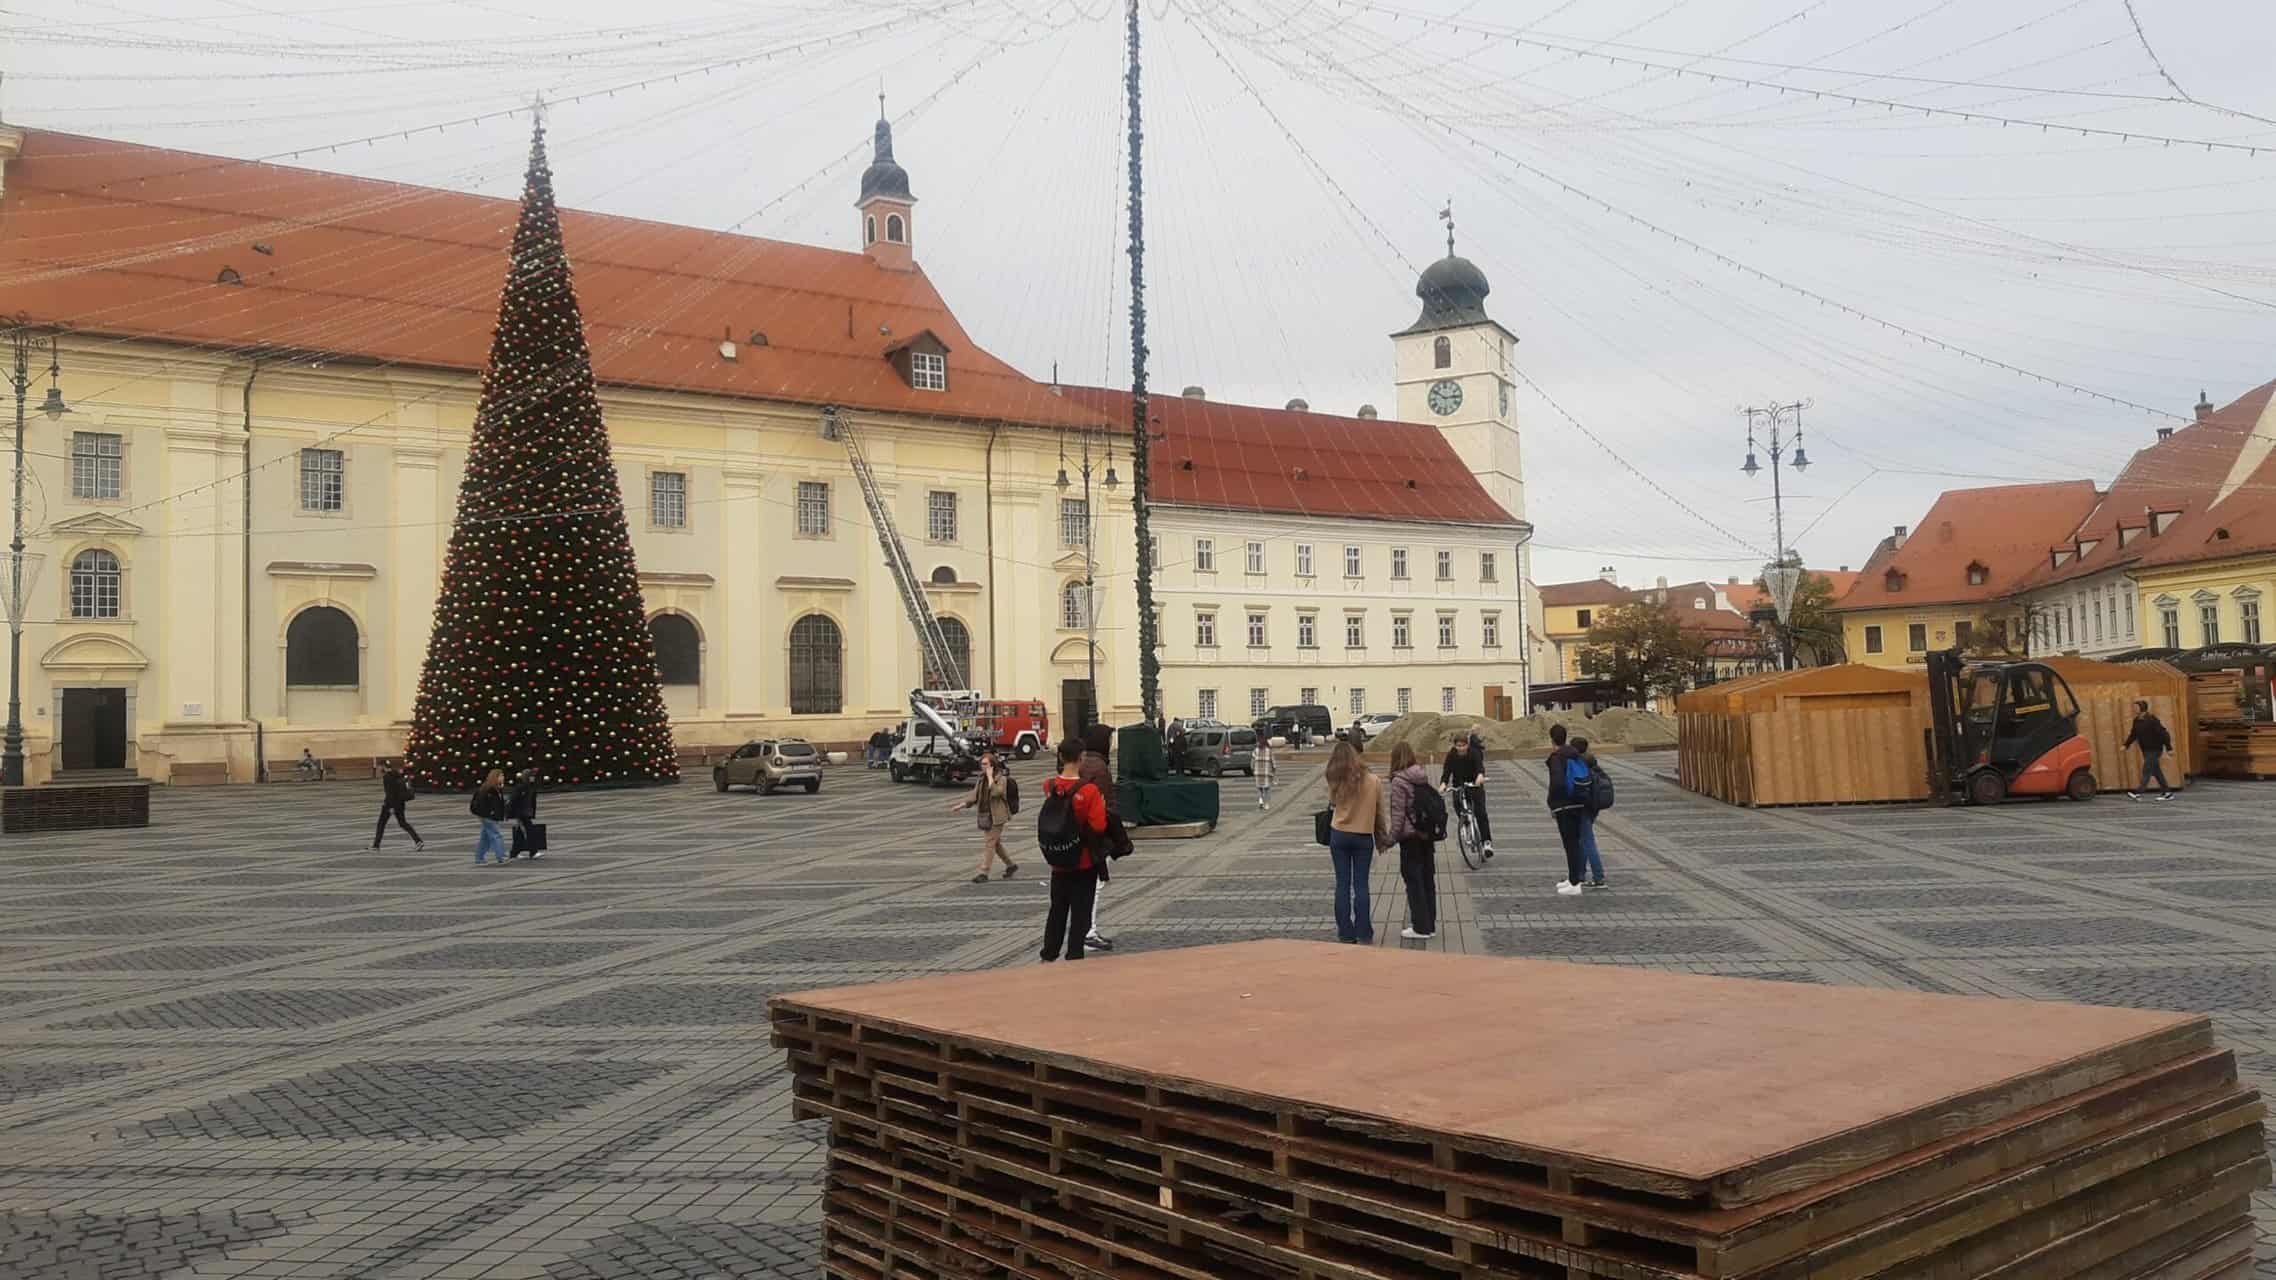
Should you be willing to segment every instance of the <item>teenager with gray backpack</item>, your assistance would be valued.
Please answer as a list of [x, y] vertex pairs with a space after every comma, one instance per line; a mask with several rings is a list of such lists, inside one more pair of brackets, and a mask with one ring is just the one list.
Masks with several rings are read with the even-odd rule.
[[1427, 940], [1436, 936], [1437, 900], [1435, 881], [1435, 845], [1447, 835], [1448, 809], [1419, 762], [1411, 745], [1402, 741], [1393, 746], [1390, 762], [1391, 775], [1388, 787], [1388, 830], [1399, 849], [1400, 867], [1407, 894], [1409, 923], [1400, 933], [1404, 940]]
[[1607, 888], [1595, 831], [1595, 821], [1598, 814], [1612, 806], [1614, 798], [1613, 782], [1602, 770], [1591, 752], [1586, 737], [1573, 737], [1563, 758], [1566, 775], [1566, 793], [1574, 827], [1580, 872], [1589, 877], [1585, 882], [1574, 880], [1576, 886], [1599, 890]]

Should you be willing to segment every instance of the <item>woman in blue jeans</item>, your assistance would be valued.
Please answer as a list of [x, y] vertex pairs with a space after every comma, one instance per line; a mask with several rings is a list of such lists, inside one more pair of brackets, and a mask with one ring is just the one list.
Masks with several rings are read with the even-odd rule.
[[1331, 809], [1329, 847], [1335, 878], [1335, 916], [1339, 943], [1372, 943], [1374, 935], [1368, 889], [1373, 854], [1388, 842], [1382, 783], [1365, 767], [1350, 741], [1337, 744], [1325, 771]]
[[1564, 767], [1567, 771], [1567, 794], [1575, 800], [1572, 812], [1577, 835], [1579, 862], [1588, 878], [1584, 887], [1588, 889], [1605, 889], [1606, 883], [1594, 827], [1596, 813], [1591, 776], [1596, 763], [1589, 753], [1588, 739], [1576, 737], [1571, 740]]

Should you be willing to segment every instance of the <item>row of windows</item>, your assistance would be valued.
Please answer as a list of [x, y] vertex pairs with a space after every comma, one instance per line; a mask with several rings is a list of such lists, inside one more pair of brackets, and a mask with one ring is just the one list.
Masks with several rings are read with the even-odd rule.
[[[1196, 715], [1203, 719], [1218, 719], [1220, 710], [1220, 692], [1212, 687], [1196, 690]], [[1248, 691], [1249, 716], [1253, 719], [1264, 715], [1273, 704], [1269, 687], [1251, 687]], [[1349, 690], [1348, 712], [1354, 716], [1367, 714], [1369, 707], [1369, 692], [1361, 686]], [[1414, 689], [1400, 686], [1394, 692], [1394, 708], [1397, 714], [1406, 715], [1414, 709]], [[1439, 708], [1442, 714], [1455, 712], [1457, 691], [1452, 685], [1440, 688]], [[1319, 689], [1307, 686], [1298, 689], [1298, 704], [1318, 704]]]
[[[2237, 600], [2239, 628], [2238, 640], [2247, 644], [2263, 644], [2261, 601], [2254, 596]], [[2194, 601], [2199, 627], [2199, 644], [2216, 645], [2225, 642], [2218, 600]], [[2179, 604], [2160, 605], [2160, 618], [2163, 646], [2170, 648], [2183, 648]]]
[[[1907, 626], [1906, 644], [1908, 653], [1926, 653], [1928, 646], [1928, 626], [1923, 623], [1912, 623]], [[1885, 652], [1883, 626], [1875, 624], [1862, 628], [1866, 654], [1878, 654]], [[1952, 624], [1952, 642], [1963, 648], [1972, 644], [1974, 639], [1974, 622], [1968, 619], [1957, 619]], [[2005, 644], [2007, 632], [2006, 619], [1992, 619], [1988, 625], [1989, 633], [1995, 643]]]
[[[1192, 565], [1197, 572], [1216, 572], [1217, 552], [1214, 537], [1196, 537], [1193, 541]], [[1252, 574], [1267, 573], [1267, 543], [1259, 540], [1245, 541], [1243, 552], [1243, 571]], [[1343, 572], [1346, 578], [1362, 578], [1365, 571], [1364, 547], [1346, 544], [1342, 549]], [[1294, 573], [1300, 577], [1315, 577], [1315, 550], [1311, 543], [1294, 543]], [[1410, 579], [1409, 549], [1404, 547], [1389, 548], [1390, 577], [1394, 580]], [[1452, 581], [1454, 577], [1454, 551], [1439, 548], [1435, 554], [1435, 578], [1439, 581]], [[1498, 581], [1498, 557], [1495, 551], [1480, 551], [1479, 556], [1479, 580], [1485, 582]]]
[[[123, 495], [124, 438], [116, 433], [74, 432], [71, 444], [71, 494], [77, 500], [117, 500]], [[344, 452], [335, 449], [307, 448], [300, 451], [300, 509], [315, 512], [341, 512], [345, 507]]]
[[[1219, 610], [1202, 608], [1194, 613], [1194, 642], [1197, 648], [1213, 648], [1219, 645]], [[1270, 614], [1265, 610], [1246, 610], [1243, 635], [1249, 648], [1270, 647]], [[1068, 622], [1068, 618], [1087, 619], [1083, 608], [1087, 595], [1081, 581], [1067, 583], [1063, 593], [1062, 623], [1073, 628], [1088, 624], [1083, 621]], [[1316, 612], [1304, 611], [1296, 614], [1296, 646], [1301, 649], [1319, 648], [1320, 619]], [[1368, 637], [1367, 620], [1363, 612], [1347, 612], [1343, 618], [1344, 645], [1348, 649], [1365, 649]], [[1458, 646], [1458, 613], [1441, 611], [1434, 620], [1437, 647], [1448, 650]], [[1414, 648], [1414, 618], [1407, 613], [1391, 615], [1390, 640], [1392, 649]], [[1490, 611], [1480, 614], [1480, 645], [1490, 649], [1501, 644], [1501, 618], [1499, 612]]]

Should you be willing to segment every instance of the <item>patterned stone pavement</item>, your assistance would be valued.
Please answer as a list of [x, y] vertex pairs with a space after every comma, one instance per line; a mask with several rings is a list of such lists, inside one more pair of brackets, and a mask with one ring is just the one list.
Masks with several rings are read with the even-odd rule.
[[[1028, 962], [1044, 911], [1039, 858], [1011, 882], [968, 884], [977, 838], [946, 792], [897, 787], [859, 769], [834, 772], [818, 797], [715, 794], [703, 780], [651, 791], [546, 798], [557, 851], [541, 862], [475, 869], [463, 801], [431, 796], [411, 806], [430, 848], [365, 852], [376, 794], [350, 783], [160, 792], [147, 831], [10, 839], [0, 858], [0, 1276], [551, 1277], [566, 1280], [816, 1275], [822, 1135], [790, 1118], [787, 1080], [764, 1036], [764, 999], [778, 990]], [[1657, 777], [1671, 758], [1618, 758], [1622, 799], [1601, 829], [1613, 890], [1573, 900], [1552, 895], [1562, 864], [1538, 800], [1538, 769], [1500, 767], [1492, 791], [1502, 855], [1483, 873], [1442, 858], [1443, 932], [1435, 947], [1769, 978], [2210, 1010], [2262, 1088], [2276, 1087], [2276, 787], [2209, 783], [2174, 804], [2023, 804], [1988, 812], [1883, 807], [1744, 812], [1685, 794]], [[1121, 953], [1247, 937], [1331, 938], [1326, 857], [1309, 842], [1317, 767], [1288, 771], [1279, 812], [1259, 816], [1241, 779], [1227, 780], [1227, 825], [1209, 840], [1145, 843], [1105, 891], [1103, 918]], [[1393, 858], [1376, 861], [1378, 945], [1398, 946], [1404, 907]], [[2276, 1197], [2263, 1197], [2264, 1269], [2276, 1278]]]

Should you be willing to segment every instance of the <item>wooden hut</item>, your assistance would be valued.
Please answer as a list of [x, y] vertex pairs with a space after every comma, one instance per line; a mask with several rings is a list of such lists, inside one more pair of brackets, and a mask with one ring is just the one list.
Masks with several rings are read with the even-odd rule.
[[[1743, 677], [1678, 698], [1678, 781], [1690, 790], [1738, 805], [1756, 806], [1925, 800], [1937, 795], [1930, 783], [1924, 736], [1931, 725], [1926, 672], [1845, 665]], [[2060, 657], [2047, 662], [2067, 681], [2080, 704], [2080, 730], [2093, 747], [2097, 782], [2103, 790], [2124, 790], [2136, 781], [2139, 756], [2118, 746], [2128, 734], [2135, 698], [2146, 699], [2168, 726], [2187, 725], [2187, 678], [2164, 663], [2115, 664]], [[2181, 786], [2192, 761], [2186, 733], [2177, 731], [2167, 777]]]

